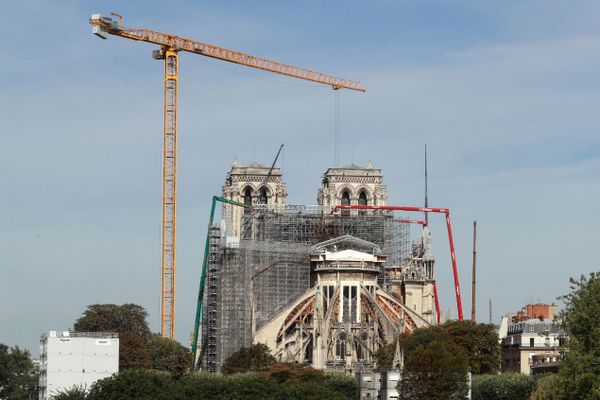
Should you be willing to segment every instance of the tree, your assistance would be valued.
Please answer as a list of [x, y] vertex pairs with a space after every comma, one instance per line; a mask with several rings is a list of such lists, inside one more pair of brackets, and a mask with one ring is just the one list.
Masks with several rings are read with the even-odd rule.
[[275, 358], [271, 355], [268, 347], [262, 343], [258, 343], [248, 347], [243, 347], [226, 359], [222, 366], [221, 371], [224, 374], [229, 374], [246, 372], [251, 371], [261, 371], [276, 362]]
[[398, 385], [399, 392], [402, 399], [421, 400], [454, 399], [464, 399], [468, 391], [467, 376], [467, 358], [463, 350], [453, 343], [435, 340], [424, 346], [420, 345], [412, 351], [406, 359], [402, 374], [402, 378]]
[[119, 335], [119, 370], [123, 369], [140, 368], [145, 369], [150, 367], [150, 359], [146, 345], [146, 341], [150, 336], [150, 329], [146, 320], [148, 314], [144, 307], [134, 304], [125, 304], [121, 305], [109, 304], [96, 304], [89, 305], [80, 318], [74, 323], [74, 330], [80, 332], [117, 332]]
[[[596, 399], [600, 398], [600, 272], [591, 273], [589, 277], [582, 276], [579, 280], [571, 279], [571, 292], [561, 298], [565, 302], [565, 307], [560, 315], [563, 328], [567, 331], [568, 337], [560, 364], [558, 375], [544, 383], [542, 388], [535, 393], [536, 399], [551, 398], [559, 400], [575, 399], [579, 400]], [[549, 393], [548, 397], [543, 397], [545, 393]]]
[[466, 352], [470, 369], [473, 374], [492, 374], [500, 371], [500, 350], [499, 339], [494, 327], [492, 324], [478, 324], [468, 320], [462, 321], [448, 321], [442, 327], [442, 329], [451, 341], [458, 345]]
[[151, 369], [170, 372], [175, 379], [181, 378], [189, 369], [192, 361], [192, 357], [189, 350], [176, 341], [156, 335], [152, 335], [147, 342], [147, 347], [150, 358]]
[[376, 367], [376, 371], [382, 371], [391, 369], [393, 367], [394, 353], [395, 355], [396, 340], [384, 346], [382, 346], [375, 352], [373, 356], [375, 361]]
[[[434, 341], [446, 342], [458, 346], [466, 355], [470, 369], [474, 374], [499, 372], [500, 366], [500, 349], [498, 337], [492, 324], [479, 324], [469, 321], [449, 321], [442, 325], [418, 329], [413, 332], [400, 335], [398, 339], [406, 357], [419, 346], [426, 346]], [[381, 348], [374, 354], [379, 370], [391, 368], [397, 342], [393, 342]]]
[[146, 344], [142, 338], [131, 332], [119, 333], [119, 369], [120, 371], [128, 369], [149, 369], [151, 365], [150, 356]]
[[148, 314], [144, 307], [134, 304], [125, 304], [121, 305], [109, 304], [94, 304], [87, 307], [82, 316], [74, 323], [74, 330], [80, 332], [116, 332], [121, 333], [130, 332], [146, 340], [150, 336], [151, 332], [146, 319]]
[[37, 390], [38, 377], [33, 363], [27, 350], [22, 350], [17, 346], [10, 348], [4, 344], [0, 344], [0, 399], [4, 399], [19, 400], [37, 396]]

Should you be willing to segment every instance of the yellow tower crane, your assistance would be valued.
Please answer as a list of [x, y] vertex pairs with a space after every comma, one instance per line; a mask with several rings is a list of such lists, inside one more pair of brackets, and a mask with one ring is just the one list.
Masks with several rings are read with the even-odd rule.
[[283, 75], [328, 85], [335, 89], [344, 88], [364, 92], [365, 88], [361, 83], [328, 75], [322, 73], [277, 62], [208, 44], [144, 28], [123, 28], [123, 16], [115, 13], [110, 13], [118, 19], [94, 13], [89, 21], [92, 26], [92, 33], [103, 39], [107, 39], [109, 34], [125, 38], [160, 45], [159, 49], [153, 51], [153, 57], [164, 61], [164, 139], [163, 162], [163, 210], [162, 233], [161, 334], [164, 337], [175, 338], [175, 308], [176, 240], [176, 184], [177, 132], [178, 52], [183, 51], [234, 63]]

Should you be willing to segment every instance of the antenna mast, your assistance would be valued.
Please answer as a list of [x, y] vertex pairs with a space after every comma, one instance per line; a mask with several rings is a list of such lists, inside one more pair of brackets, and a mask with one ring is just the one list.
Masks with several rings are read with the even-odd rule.
[[[428, 185], [427, 162], [427, 144], [425, 144], [424, 163], [425, 183], [425, 202], [424, 207], [428, 209]], [[425, 212], [425, 220], [427, 226], [428, 224], [428, 214], [429, 213]]]
[[473, 254], [472, 277], [472, 304], [471, 317], [471, 321], [475, 322], [476, 318], [475, 313], [476, 315], [476, 231], [477, 223], [475, 220], [473, 223]]

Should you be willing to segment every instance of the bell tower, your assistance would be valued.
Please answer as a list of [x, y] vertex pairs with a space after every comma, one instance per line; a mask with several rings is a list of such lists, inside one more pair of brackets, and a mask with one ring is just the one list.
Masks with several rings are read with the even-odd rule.
[[366, 167], [364, 167], [353, 164], [343, 167], [330, 168], [323, 174], [322, 187], [318, 192], [317, 200], [319, 205], [333, 207], [337, 205], [370, 205], [379, 206], [386, 205], [387, 197], [387, 187], [382, 183], [383, 177], [381, 169], [373, 168], [370, 161]]
[[[249, 204], [261, 204], [281, 206], [286, 205], [287, 195], [287, 189], [285, 184], [282, 180], [282, 172], [280, 168], [266, 166], [256, 163], [252, 163], [246, 166], [242, 166], [234, 159], [230, 170], [227, 174], [222, 190], [222, 196], [240, 203]], [[228, 204], [224, 204], [222, 217], [225, 222], [225, 235], [239, 238], [241, 233], [241, 222], [244, 212], [249, 212], [249, 210], [236, 206]]]

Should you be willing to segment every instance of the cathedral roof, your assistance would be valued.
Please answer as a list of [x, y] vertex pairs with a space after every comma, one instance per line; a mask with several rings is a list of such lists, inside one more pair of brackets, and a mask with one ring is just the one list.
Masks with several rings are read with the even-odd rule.
[[[233, 161], [230, 173], [232, 175], [267, 175], [271, 169], [271, 166], [264, 165], [257, 162], [252, 162], [247, 165], [242, 165], [236, 160]], [[276, 176], [282, 176], [281, 168], [275, 166], [271, 172], [271, 175]]]
[[364, 167], [354, 163], [354, 162], [345, 166], [341, 167], [329, 167], [325, 173], [325, 176], [339, 175], [340, 176], [375, 176], [382, 177], [381, 169], [377, 168], [373, 168], [370, 161], [367, 167]]

